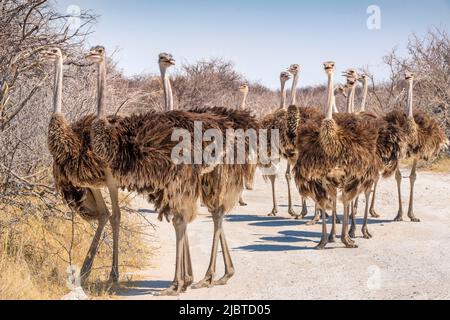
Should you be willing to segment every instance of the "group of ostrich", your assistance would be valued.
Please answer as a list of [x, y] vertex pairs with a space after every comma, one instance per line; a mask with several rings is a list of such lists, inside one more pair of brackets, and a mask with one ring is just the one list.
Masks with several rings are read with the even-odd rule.
[[[174, 129], [182, 129], [194, 134], [194, 122], [201, 122], [203, 131], [214, 129], [224, 133], [229, 129], [279, 130], [280, 158], [271, 158], [270, 164], [258, 165], [264, 177], [271, 182], [273, 201], [272, 217], [278, 213], [275, 188], [281, 158], [287, 160], [288, 213], [297, 218], [304, 218], [307, 214], [306, 199], [311, 199], [316, 204], [316, 214], [310, 225], [322, 221], [323, 230], [319, 249], [334, 241], [336, 234], [338, 192], [343, 208], [341, 239], [346, 248], [355, 248], [355, 217], [359, 194], [365, 194], [366, 203], [362, 233], [366, 239], [371, 237], [367, 227], [368, 215], [377, 216], [374, 210], [376, 185], [381, 176], [386, 178], [396, 174], [400, 206], [396, 222], [403, 219], [400, 185], [402, 178], [399, 168], [400, 160], [413, 159], [410, 202], [408, 216], [413, 221], [420, 221], [414, 216], [413, 199], [417, 160], [430, 160], [438, 155], [448, 142], [444, 132], [432, 118], [422, 112], [413, 110], [413, 90], [414, 74], [407, 72], [405, 78], [409, 88], [407, 111], [395, 110], [382, 116], [366, 111], [365, 107], [368, 90], [368, 78], [351, 69], [344, 73], [348, 83], [334, 87], [335, 62], [325, 62], [324, 67], [328, 80], [326, 107], [297, 105], [297, 88], [300, 71], [299, 65], [293, 65], [285, 72], [281, 73], [281, 103], [278, 109], [259, 119], [245, 107], [250, 87], [245, 83], [239, 89], [243, 97], [240, 107], [196, 107], [189, 110], [175, 110], [169, 71], [176, 62], [169, 53], [159, 54], [159, 64], [164, 91], [165, 110], [161, 111], [150, 110], [146, 113], [123, 116], [105, 114], [107, 70], [105, 48], [97, 45], [86, 54], [86, 59], [97, 66], [97, 113], [85, 116], [74, 122], [69, 122], [62, 113], [63, 57], [60, 49], [52, 48], [42, 51], [42, 58], [54, 64], [55, 75], [54, 82], [53, 111], [48, 130], [48, 146], [53, 158], [53, 168], [55, 183], [67, 205], [85, 219], [97, 221], [97, 229], [81, 270], [82, 282], [89, 276], [104, 228], [110, 222], [113, 236], [113, 254], [110, 278], [114, 283], [119, 281], [119, 235], [121, 216], [119, 205], [119, 188], [143, 195], [153, 204], [161, 220], [166, 219], [173, 224], [176, 236], [176, 257], [174, 281], [161, 295], [177, 295], [189, 289], [225, 285], [235, 272], [223, 227], [224, 216], [238, 204], [246, 206], [242, 194], [244, 188], [251, 189], [257, 167], [247, 156], [245, 164], [204, 163], [191, 165], [174, 163], [171, 158], [172, 151], [178, 142], [171, 141]], [[194, 284], [187, 226], [196, 218], [199, 204], [206, 208], [212, 216], [214, 231], [209, 267], [203, 280]], [[298, 215], [293, 211], [291, 188], [292, 175], [302, 199], [302, 212]], [[225, 267], [225, 275], [216, 281], [216, 265], [219, 243], [222, 249]], [[363, 96], [360, 110], [355, 110], [355, 88], [359, 81], [363, 84]], [[340, 113], [336, 107], [336, 94], [342, 94], [347, 98], [346, 113]], [[108, 189], [112, 210], [111, 214], [102, 195], [102, 189]], [[286, 84], [292, 78], [291, 100], [288, 106]], [[332, 211], [332, 227], [330, 237], [327, 231], [328, 213]], [[368, 200], [373, 189], [373, 199]], [[350, 217], [353, 225], [349, 231]]]

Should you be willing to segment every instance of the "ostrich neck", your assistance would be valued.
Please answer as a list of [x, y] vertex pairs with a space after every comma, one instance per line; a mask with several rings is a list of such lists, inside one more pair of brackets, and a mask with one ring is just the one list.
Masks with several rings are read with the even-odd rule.
[[353, 87], [350, 91], [350, 92], [347, 99], [347, 107], [346, 112], [349, 113], [354, 113], [354, 109], [355, 93], [355, 87]]
[[413, 81], [410, 81], [409, 85], [408, 98], [408, 118], [413, 119], [414, 119], [413, 106]]
[[164, 94], [165, 100], [165, 107], [166, 111], [170, 111], [174, 110], [173, 103], [173, 97], [171, 85], [167, 68], [165, 68], [161, 67], [161, 75], [163, 83]]
[[246, 106], [246, 102], [248, 94], [249, 93], [244, 93], [243, 95], [243, 99], [241, 105], [240, 110], [244, 110]]
[[283, 109], [287, 108], [286, 107], [286, 97], [285, 82], [282, 82], [281, 87], [281, 100], [280, 107]]
[[63, 75], [63, 63], [62, 59], [58, 59], [55, 63], [55, 68], [54, 89], [53, 101], [54, 109], [54, 113], [62, 113], [62, 97]]
[[366, 104], [368, 93], [368, 84], [367, 80], [365, 80], [363, 86], [363, 95], [361, 104], [361, 108], [360, 110], [361, 112], [365, 112], [366, 110]]
[[97, 95], [97, 114], [98, 118], [101, 118], [105, 116], [104, 111], [105, 89], [106, 91], [106, 66], [104, 62], [102, 62], [98, 64], [98, 68]]
[[296, 105], [297, 101], [297, 88], [299, 77], [298, 73], [294, 75], [291, 92], [291, 105]]
[[326, 120], [332, 120], [333, 114], [333, 104], [335, 100], [334, 91], [334, 83], [333, 74], [330, 73], [328, 76], [328, 94], [327, 103], [326, 116]]

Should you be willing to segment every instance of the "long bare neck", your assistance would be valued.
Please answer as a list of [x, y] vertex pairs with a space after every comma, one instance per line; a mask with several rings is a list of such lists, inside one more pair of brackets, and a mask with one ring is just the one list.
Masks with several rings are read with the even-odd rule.
[[161, 72], [161, 75], [163, 83], [164, 94], [165, 100], [165, 109], [166, 111], [170, 111], [174, 110], [173, 101], [173, 96], [172, 89], [169, 76], [168, 69], [163, 67], [160, 68]]
[[296, 73], [293, 78], [293, 80], [291, 92], [291, 105], [296, 105], [297, 101], [297, 87], [299, 78], [299, 74], [297, 73]]
[[335, 100], [334, 91], [334, 83], [333, 74], [329, 74], [328, 77], [328, 90], [327, 107], [325, 111], [326, 113], [326, 120], [332, 120], [333, 116], [333, 104]]
[[368, 87], [369, 85], [367, 80], [364, 80], [363, 85], [363, 93], [361, 105], [360, 111], [363, 112], [367, 111], [366, 110], [366, 105], [368, 94]]
[[333, 113], [339, 113], [339, 111], [337, 107], [336, 101], [336, 97], [334, 93], [333, 98]]
[[241, 102], [240, 110], [244, 110], [246, 106], [247, 96], [248, 98], [248, 94], [249, 93], [245, 92], [243, 94], [242, 104]]
[[104, 109], [104, 104], [106, 93], [106, 66], [105, 62], [102, 62], [98, 64], [98, 70], [97, 91], [97, 114], [98, 118], [101, 118], [105, 116]]
[[63, 75], [63, 63], [62, 59], [58, 59], [55, 63], [55, 69], [54, 86], [53, 103], [54, 109], [54, 113], [62, 113], [62, 97]]
[[413, 80], [409, 81], [408, 102], [408, 118], [413, 119], [414, 119], [413, 106]]
[[286, 108], [286, 95], [285, 82], [281, 82], [281, 95], [280, 108]]
[[354, 113], [354, 109], [355, 93], [355, 87], [352, 87], [349, 94], [348, 93], [347, 104], [346, 112], [349, 113]]

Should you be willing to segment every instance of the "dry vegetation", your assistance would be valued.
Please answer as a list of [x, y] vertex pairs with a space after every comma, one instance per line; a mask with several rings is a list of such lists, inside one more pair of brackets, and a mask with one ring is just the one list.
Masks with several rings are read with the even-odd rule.
[[[39, 50], [53, 46], [59, 46], [66, 55], [63, 110], [72, 121], [95, 110], [95, 69], [84, 61], [85, 41], [97, 17], [91, 12], [82, 12], [80, 28], [68, 28], [66, 16], [56, 12], [51, 2], [44, 0], [0, 0], [0, 98], [0, 299], [57, 298], [68, 292], [65, 284], [67, 267], [70, 263], [81, 265], [95, 227], [73, 216], [54, 191], [51, 175], [51, 159], [47, 151], [46, 136], [51, 107], [52, 68], [43, 64], [38, 57]], [[418, 77], [416, 88], [416, 106], [426, 111], [440, 121], [450, 136], [450, 38], [443, 29], [432, 29], [424, 39], [412, 36], [408, 46], [408, 57], [401, 57], [394, 51], [383, 59], [391, 69], [391, 79], [380, 84], [374, 76], [368, 104], [370, 109], [380, 113], [406, 104], [402, 80], [405, 69], [413, 71]], [[234, 107], [239, 104], [238, 86], [246, 79], [235, 71], [231, 62], [219, 58], [179, 67], [173, 78], [175, 108], [215, 105]], [[157, 76], [147, 75], [130, 79], [122, 76], [111, 59], [108, 63], [108, 104], [110, 113], [125, 114], [163, 108], [162, 84]], [[144, 218], [129, 210], [124, 216], [121, 261], [125, 273], [128, 267], [140, 267], [151, 261], [146, 232], [150, 229]], [[251, 91], [247, 105], [259, 116], [278, 107], [278, 93], [258, 84], [250, 83]], [[108, 230], [104, 237], [92, 277], [93, 293], [101, 292], [95, 284], [102, 282], [110, 266], [111, 238]], [[324, 87], [300, 89], [300, 103], [304, 105], [324, 105]], [[449, 158], [437, 167], [431, 168], [449, 170]], [[124, 210], [128, 207], [125, 201]]]

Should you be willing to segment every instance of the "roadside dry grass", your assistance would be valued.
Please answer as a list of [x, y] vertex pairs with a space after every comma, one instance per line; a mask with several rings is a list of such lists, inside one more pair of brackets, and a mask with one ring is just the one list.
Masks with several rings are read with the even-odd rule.
[[[439, 173], [449, 173], [450, 171], [450, 156], [446, 156], [444, 155], [432, 161], [428, 162], [422, 162], [418, 164], [419, 170], [423, 171]], [[402, 162], [402, 166], [407, 167], [411, 167], [413, 163], [413, 160], [405, 160], [403, 161]]]
[[[59, 299], [70, 291], [66, 284], [67, 276], [66, 271], [69, 265], [81, 266], [96, 228], [95, 224], [91, 224], [69, 213], [60, 216], [46, 215], [46, 206], [34, 198], [15, 199], [31, 203], [41, 212], [27, 212], [11, 207], [6, 210], [0, 210], [0, 300], [23, 299]], [[123, 198], [121, 205], [123, 211], [121, 229], [120, 254], [120, 270], [122, 275], [147, 267], [151, 260], [149, 225], [145, 218], [127, 208], [128, 202], [127, 198]], [[112, 287], [107, 281], [110, 270], [112, 246], [111, 231], [109, 225], [102, 239], [99, 251], [88, 283], [85, 289], [86, 293], [91, 296], [105, 296], [111, 293]], [[61, 206], [62, 213], [67, 209]]]

